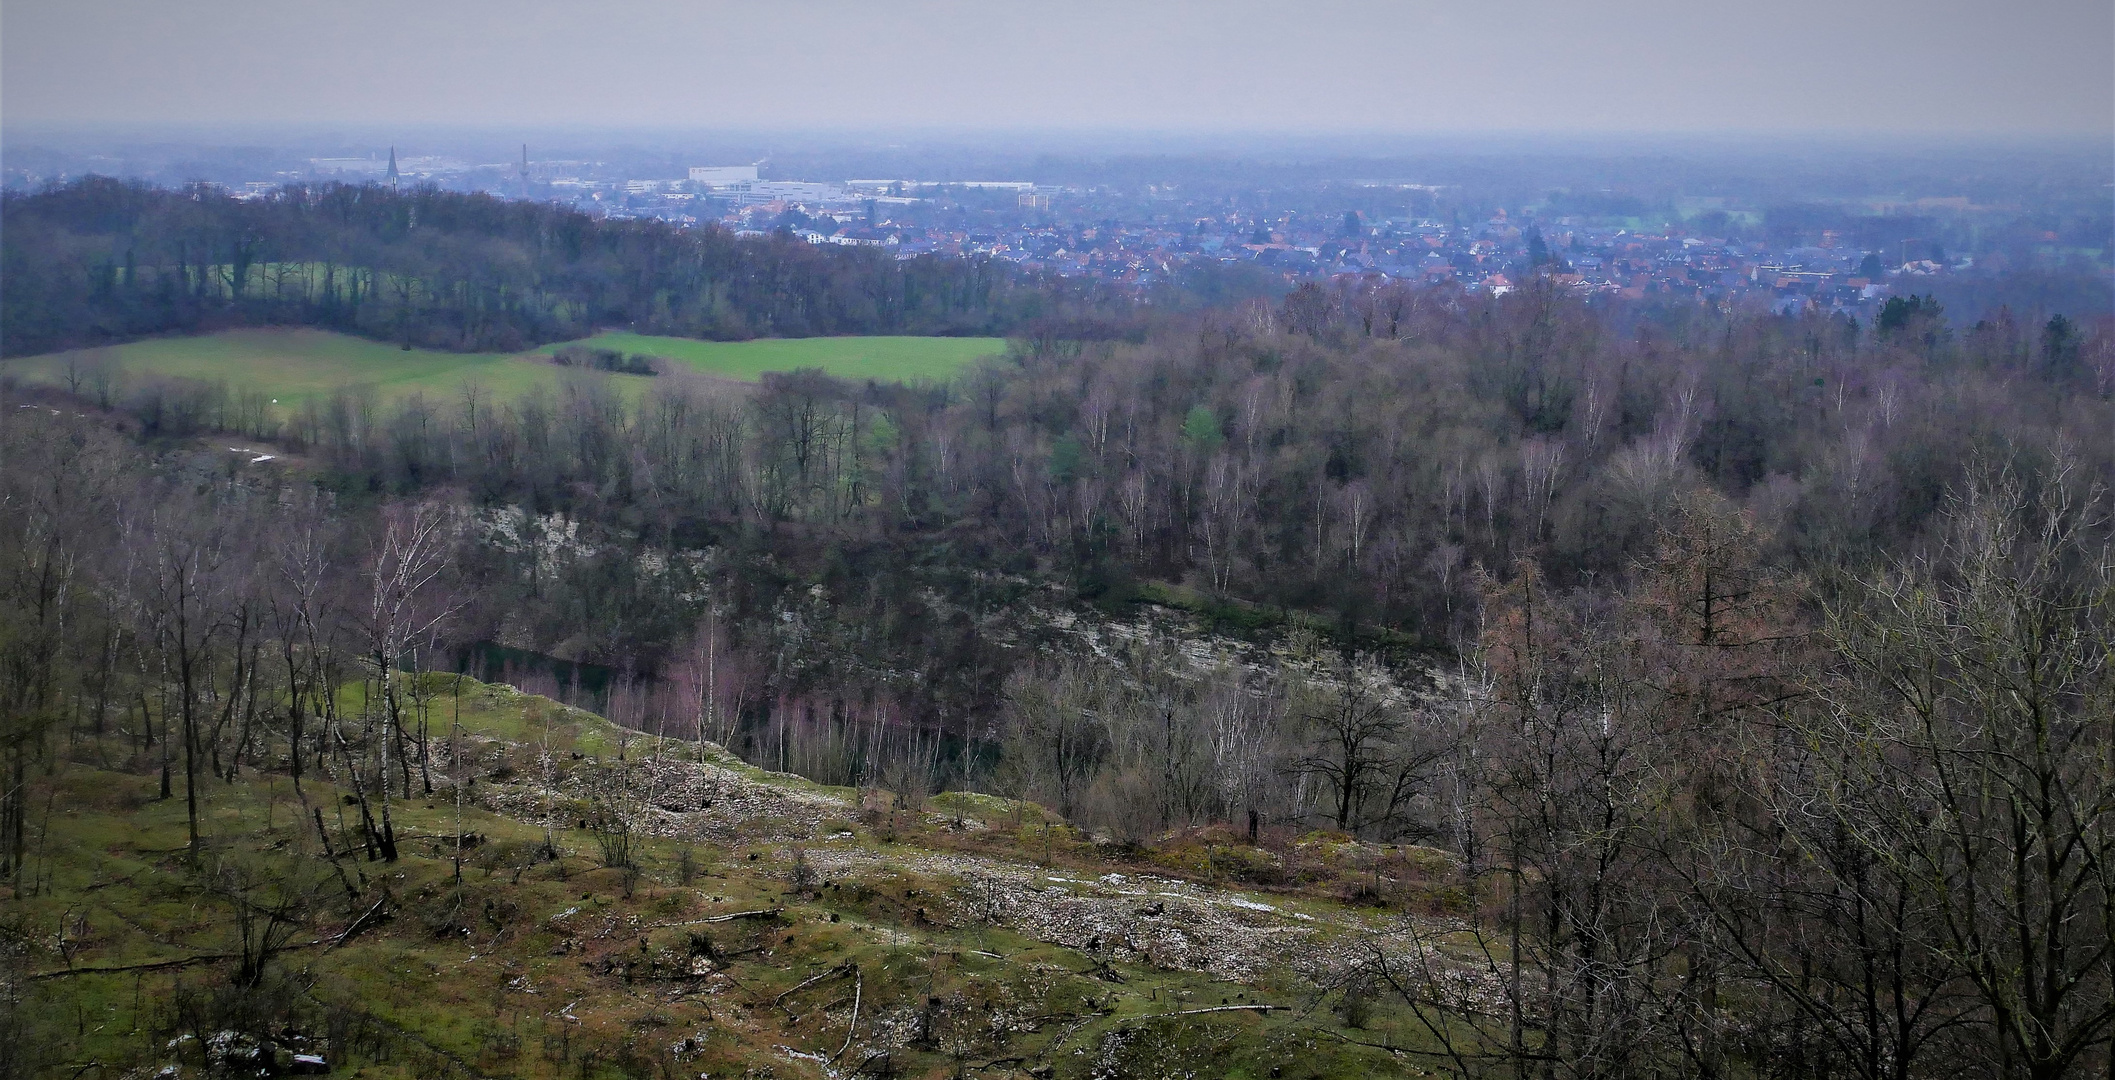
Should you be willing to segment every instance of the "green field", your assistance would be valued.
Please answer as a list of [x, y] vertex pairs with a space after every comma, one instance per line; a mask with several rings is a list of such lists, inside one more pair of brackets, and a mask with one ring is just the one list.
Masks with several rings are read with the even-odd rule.
[[[1003, 352], [1004, 340], [995, 338], [881, 337], [833, 337], [716, 342], [611, 332], [587, 339], [581, 344], [629, 353], [642, 353], [682, 362], [709, 375], [749, 381], [767, 372], [816, 367], [846, 379], [890, 381], [944, 381], [976, 358]], [[561, 347], [553, 344], [538, 351], [547, 353]]]
[[[492, 394], [511, 397], [538, 385], [551, 385], [569, 372], [545, 359], [556, 345], [521, 355], [451, 353], [398, 347], [342, 334], [306, 329], [247, 329], [194, 337], [152, 339], [99, 349], [76, 350], [0, 361], [0, 373], [32, 383], [65, 386], [71, 376], [84, 381], [94, 367], [113, 364], [128, 378], [155, 376], [225, 381], [233, 387], [265, 391], [284, 406], [349, 385], [373, 385], [389, 398], [413, 394], [453, 397], [470, 380]], [[586, 340], [587, 345], [667, 358], [714, 376], [751, 382], [764, 373], [813, 366], [850, 379], [945, 380], [974, 358], [1003, 351], [1004, 341], [992, 338], [838, 337], [718, 343], [608, 332]], [[629, 389], [641, 389], [651, 381], [643, 376], [609, 375]]]

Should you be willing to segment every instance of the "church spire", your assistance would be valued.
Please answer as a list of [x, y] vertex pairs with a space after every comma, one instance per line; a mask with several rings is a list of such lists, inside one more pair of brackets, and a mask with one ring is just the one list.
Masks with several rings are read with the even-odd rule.
[[400, 175], [393, 145], [390, 150], [386, 181], [393, 190], [400, 187]]

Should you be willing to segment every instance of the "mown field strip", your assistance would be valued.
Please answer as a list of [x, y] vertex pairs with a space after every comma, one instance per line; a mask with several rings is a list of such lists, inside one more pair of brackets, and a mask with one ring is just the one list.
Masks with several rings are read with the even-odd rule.
[[[519, 354], [462, 354], [401, 347], [314, 329], [242, 329], [191, 337], [158, 338], [96, 349], [83, 349], [0, 361], [0, 375], [39, 385], [70, 386], [91, 393], [100, 372], [115, 369], [121, 381], [155, 377], [223, 381], [233, 390], [265, 393], [282, 409], [348, 386], [373, 387], [384, 398], [403, 398], [415, 393], [452, 400], [470, 383], [495, 396], [515, 396], [538, 386], [554, 386], [570, 371], [549, 361], [558, 344]], [[907, 381], [946, 380], [977, 357], [1003, 352], [1004, 340], [992, 338], [844, 337], [717, 342], [606, 332], [579, 343], [592, 347], [655, 356], [714, 377], [753, 382], [766, 372], [816, 368], [853, 380]], [[637, 393], [652, 381], [646, 376], [610, 375], [625, 391]]]

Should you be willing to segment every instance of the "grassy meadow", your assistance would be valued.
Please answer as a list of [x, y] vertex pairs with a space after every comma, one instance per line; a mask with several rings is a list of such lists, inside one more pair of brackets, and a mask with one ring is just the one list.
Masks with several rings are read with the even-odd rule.
[[[387, 399], [417, 394], [453, 398], [468, 381], [503, 398], [555, 383], [569, 371], [548, 361], [558, 344], [521, 354], [465, 354], [413, 349], [315, 329], [240, 329], [199, 336], [151, 339], [97, 349], [86, 349], [0, 360], [0, 375], [50, 387], [87, 382], [95, 369], [114, 365], [128, 379], [142, 376], [224, 381], [234, 388], [266, 392], [283, 408], [352, 385], [373, 386]], [[976, 357], [1003, 351], [1004, 341], [995, 338], [843, 337], [716, 342], [606, 332], [581, 342], [591, 347], [654, 355], [714, 377], [753, 382], [766, 372], [813, 367], [847, 379], [892, 381], [945, 380]], [[608, 375], [635, 393], [651, 381], [647, 376]]]
[[[1004, 352], [1003, 338], [884, 337], [824, 337], [720, 342], [609, 332], [579, 342], [587, 346], [655, 356], [682, 363], [704, 374], [751, 382], [768, 372], [817, 367], [844, 379], [888, 381], [945, 381], [975, 358]], [[562, 346], [550, 345], [538, 351], [547, 354]]]

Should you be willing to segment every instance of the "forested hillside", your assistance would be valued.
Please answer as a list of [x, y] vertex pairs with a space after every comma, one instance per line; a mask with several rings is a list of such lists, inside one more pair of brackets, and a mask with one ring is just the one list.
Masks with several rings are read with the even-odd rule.
[[[438, 714], [418, 697], [471, 646], [518, 662], [500, 675], [593, 705], [635, 732], [722, 743], [749, 761], [913, 804], [945, 789], [1026, 797], [1081, 828], [1109, 858], [1174, 859], [1206, 835], [1205, 875], [1301, 889], [1300, 851], [1345, 850], [1373, 878], [1344, 898], [1387, 906], [1404, 921], [1318, 985], [1343, 1011], [1342, 1038], [1461, 1074], [1939, 1076], [1972, 1061], [1992, 1075], [2100, 1075], [2115, 1018], [2108, 900], [2115, 857], [2115, 581], [2108, 488], [2115, 477], [2115, 333], [2004, 316], [1956, 330], [1930, 301], [1896, 301], [1876, 320], [1591, 309], [1539, 282], [1497, 299], [1387, 288], [1301, 289], [1280, 305], [1159, 319], [1127, 340], [1032, 333], [948, 386], [857, 384], [799, 371], [746, 387], [665, 375], [630, 397], [592, 370], [525, 397], [380, 400], [351, 388], [287, 414], [237, 408], [227, 386], [123, 376], [7, 399], [0, 413], [8, 789], [3, 870], [33, 889], [53, 761], [76, 738], [131, 740], [125, 764], [175, 801], [247, 769], [330, 779], [345, 859], [398, 858], [390, 807], [440, 785]], [[1415, 1049], [1356, 1033], [1375, 999]], [[215, 820], [193, 803], [181, 817], [195, 858]], [[608, 686], [566, 685], [594, 663]]]
[[1084, 285], [1024, 278], [1009, 267], [982, 260], [930, 257], [899, 261], [885, 250], [809, 245], [787, 236], [742, 239], [718, 228], [679, 230], [661, 223], [598, 220], [576, 211], [437, 190], [338, 185], [291, 187], [264, 199], [242, 200], [209, 188], [175, 191], [92, 177], [35, 195], [5, 194], [0, 274], [8, 282], [0, 308], [0, 355], [22, 355], [158, 333], [257, 325], [301, 325], [336, 329], [409, 345], [468, 351], [513, 351], [614, 326], [648, 333], [720, 339], [847, 334], [1003, 334], [1029, 320], [1126, 305]]
[[[1071, 595], [1123, 604], [1157, 581], [1217, 600], [1307, 612], [1341, 627], [1382, 628], [1444, 653], [1473, 627], [1478, 572], [1507, 577], [1517, 559], [1533, 558], [1566, 587], [1620, 578], [1653, 548], [1672, 508], [1690, 493], [1709, 490], [1754, 517], [1772, 564], [1812, 574], [1869, 568], [1927, 543], [1935, 512], [1975, 467], [2038, 474], [2070, 458], [2090, 477], [2110, 476], [2115, 344], [2108, 331], [1991, 321], [1955, 334], [1925, 302], [1892, 304], [1876, 329], [1845, 320], [1697, 315], [1690, 322], [1624, 321], [1539, 288], [1495, 302], [1404, 290], [1297, 293], [1277, 313], [1262, 308], [1171, 323], [1140, 344], [1017, 338], [1011, 354], [941, 389], [847, 383], [813, 373], [768, 376], [754, 395], [670, 377], [633, 402], [591, 377], [525, 400], [412, 400], [389, 406], [349, 389], [282, 418], [249, 409], [212, 384], [89, 379], [95, 401], [131, 412], [143, 433], [162, 438], [218, 429], [281, 441], [310, 455], [340, 489], [364, 497], [445, 494], [630, 537], [590, 563], [629, 558], [623, 551], [747, 545], [814, 555], [817, 568], [879, 558], [875, 570], [842, 570], [850, 597], [914, 564], [908, 549], [940, 543], [939, 565], [988, 567], [1061, 582]], [[582, 659], [652, 670], [671, 642], [653, 619], [607, 615], [635, 629], [611, 638], [591, 611], [562, 620]]]

